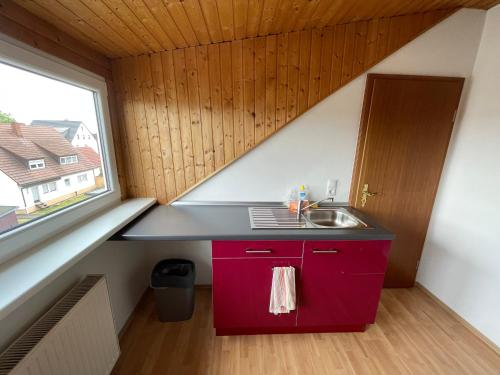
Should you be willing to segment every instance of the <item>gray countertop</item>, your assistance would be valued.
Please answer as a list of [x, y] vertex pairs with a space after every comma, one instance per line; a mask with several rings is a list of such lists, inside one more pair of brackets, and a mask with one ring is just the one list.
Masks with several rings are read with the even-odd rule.
[[354, 214], [366, 223], [373, 227], [369, 229], [251, 229], [248, 211], [248, 207], [257, 205], [252, 203], [244, 205], [198, 204], [184, 204], [167, 206], [163, 205], [155, 206], [133, 222], [119, 234], [119, 238], [126, 240], [282, 240], [286, 239], [297, 240], [390, 240], [395, 237], [392, 233], [376, 224], [373, 220], [356, 210], [349, 208]]

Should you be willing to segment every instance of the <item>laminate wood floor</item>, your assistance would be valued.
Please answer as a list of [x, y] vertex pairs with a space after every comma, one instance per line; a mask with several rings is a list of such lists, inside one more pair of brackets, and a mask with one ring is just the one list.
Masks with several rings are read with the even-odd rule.
[[212, 326], [211, 289], [197, 289], [195, 315], [190, 321], [175, 323], [162, 323], [157, 320], [152, 292], [148, 291], [139, 305], [131, 322], [121, 340], [122, 354], [112, 374], [163, 374], [167, 375], [198, 374], [208, 375], [313, 374], [374, 374], [421, 374], [425, 375], [438, 374], [500, 374], [500, 356], [470, 331], [458, 320], [418, 288], [406, 289], [384, 289], [376, 322], [363, 333], [333, 333], [216, 337]]

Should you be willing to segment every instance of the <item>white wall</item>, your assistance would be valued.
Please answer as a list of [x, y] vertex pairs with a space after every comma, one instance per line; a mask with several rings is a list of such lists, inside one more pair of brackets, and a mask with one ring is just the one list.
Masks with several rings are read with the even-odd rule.
[[52, 283], [5, 318], [0, 321], [0, 353], [11, 342], [45, 312], [76, 283], [88, 274], [105, 274], [107, 279], [112, 308], [117, 329], [120, 330], [126, 322], [149, 283], [149, 271], [145, 257], [144, 246], [143, 242], [106, 242], [59, 277]]
[[24, 202], [23, 197], [17, 183], [4, 173], [0, 170], [0, 206], [14, 206], [24, 208]]
[[[313, 199], [324, 198], [327, 178], [339, 180], [337, 201], [347, 201], [351, 181], [353, 164], [366, 78], [366, 73], [317, 105], [294, 121], [276, 135], [193, 191], [185, 196], [183, 200], [254, 201], [283, 201], [289, 188], [301, 184], [309, 185]], [[485, 11], [477, 10], [463, 10], [444, 21], [374, 67], [370, 72], [379, 73], [441, 75], [470, 77], [483, 24]]]
[[500, 346], [500, 238], [498, 234], [500, 226], [500, 167], [498, 163], [500, 159], [500, 5], [487, 12], [485, 26], [473, 72], [469, 92], [455, 126], [429, 228], [417, 280], [486, 336]]

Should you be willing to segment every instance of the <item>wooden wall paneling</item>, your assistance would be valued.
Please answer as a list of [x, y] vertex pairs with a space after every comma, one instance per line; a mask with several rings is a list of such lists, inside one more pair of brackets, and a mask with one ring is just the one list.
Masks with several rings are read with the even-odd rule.
[[288, 67], [287, 71], [288, 75], [287, 80], [288, 80], [287, 93], [287, 114], [286, 121], [287, 123], [294, 119], [297, 115], [297, 101], [299, 77], [299, 56], [300, 36], [299, 32], [293, 32], [288, 34]]
[[145, 109], [145, 103], [142, 91], [143, 71], [139, 62], [139, 57], [130, 58], [131, 66], [134, 68], [126, 74], [131, 81], [130, 88], [133, 102], [132, 103], [134, 114], [137, 133], [140, 156], [144, 177], [145, 191], [148, 197], [157, 197], [154, 171], [152, 162], [151, 147]]
[[346, 27], [345, 25], [336, 25], [334, 31], [334, 46], [333, 50], [331, 71], [330, 86], [330, 92], [334, 91], [340, 87], [342, 79], [342, 66], [344, 51], [344, 47]]
[[196, 182], [193, 146], [191, 132], [191, 123], [189, 109], [189, 99], [187, 89], [187, 83], [185, 59], [185, 49], [173, 50], [174, 66], [174, 70], [177, 98], [177, 103], [179, 111], [180, 134], [181, 136], [182, 150], [186, 182], [186, 188], [194, 186]]
[[356, 32], [356, 23], [350, 23], [346, 25], [345, 33], [344, 48], [342, 60], [341, 86], [345, 84], [351, 80], [353, 75], [353, 67], [354, 55]]
[[266, 44], [265, 48], [266, 54], [265, 59], [266, 67], [265, 72], [266, 70], [265, 105], [265, 135], [266, 137], [274, 133], [276, 129], [276, 112], [277, 108], [276, 101], [277, 87], [276, 89], [277, 81], [277, 37], [274, 35], [266, 38]]
[[[298, 101], [297, 105], [298, 109], [297, 115], [300, 115], [308, 109], [308, 103], [309, 85], [311, 54], [311, 39], [312, 33], [310, 30], [300, 31], [300, 46], [299, 69], [299, 78]], [[314, 56], [315, 59], [319, 58], [319, 56]]]
[[254, 62], [255, 54], [255, 38], [243, 40], [243, 79], [244, 107], [245, 149], [246, 151], [252, 148], [255, 144], [255, 83], [254, 72], [255, 66]]
[[332, 62], [334, 40], [333, 38], [334, 34], [333, 27], [328, 28], [324, 29], [322, 38], [321, 43], [321, 55], [320, 78], [320, 83], [319, 100], [321, 100], [327, 96], [331, 93], [330, 89], [330, 85]]
[[243, 81], [243, 72], [242, 41], [235, 41], [231, 43], [232, 71], [233, 97], [233, 120], [234, 142], [234, 146], [235, 158], [243, 154], [245, 149], [244, 130], [244, 118], [243, 114], [244, 106]]
[[162, 62], [162, 57], [160, 53], [151, 55], [151, 66], [155, 105], [158, 124], [158, 132], [164, 175], [167, 200], [173, 199], [177, 194], [175, 176], [175, 171], [172, 152], [173, 148], [171, 140], [169, 118], [166, 97], [166, 91], [164, 81], [164, 74]]
[[141, 73], [141, 79], [140, 84], [142, 91], [147, 128], [147, 134], [149, 142], [149, 147], [151, 155], [151, 160], [154, 178], [156, 197], [161, 204], [168, 202], [167, 196], [163, 162], [160, 141], [158, 123], [155, 98], [153, 88], [153, 81], [151, 69], [151, 64], [149, 55], [143, 55], [138, 58], [138, 69]]
[[255, 38], [255, 56], [254, 60], [255, 64], [255, 87], [254, 91], [255, 95], [255, 107], [254, 111], [255, 125], [254, 123], [255, 145], [265, 138], [265, 123], [266, 87], [266, 38]]
[[221, 168], [224, 164], [224, 141], [223, 126], [222, 103], [221, 73], [220, 52], [218, 44], [208, 46], [209, 65], [210, 75], [211, 102], [212, 104], [212, 122], [214, 147], [215, 167], [217, 169]]
[[212, 111], [210, 85], [210, 81], [208, 55], [208, 50], [207, 46], [196, 46], [197, 61], [200, 99], [201, 121], [202, 128], [203, 148], [204, 159], [205, 175], [208, 175], [215, 170], [213, 138], [212, 129]]
[[366, 51], [365, 49], [364, 67], [365, 69], [372, 66], [376, 62], [377, 58], [377, 51], [378, 29], [379, 19], [373, 19], [368, 21], [367, 30]]
[[121, 127], [125, 129], [126, 138], [130, 149], [131, 166], [134, 174], [132, 174], [134, 183], [130, 193], [135, 192], [136, 196], [141, 197], [148, 197], [145, 186], [144, 171], [141, 160], [141, 152], [140, 150], [133, 104], [134, 100], [131, 87], [132, 83], [130, 79], [134, 66], [132, 58], [128, 58], [121, 60], [116, 60], [113, 64], [113, 71], [117, 72], [116, 76], [121, 78], [117, 81], [121, 84], [116, 88], [121, 88], [123, 96], [121, 106], [124, 119], [124, 123], [125, 127]]
[[387, 55], [389, 35], [389, 30], [391, 19], [389, 18], [381, 18], [378, 22], [378, 27], [376, 49], [376, 56], [377, 56], [376, 60], [379, 61], [383, 59]]
[[422, 15], [402, 16], [368, 22], [362, 21], [316, 30], [308, 30], [180, 49], [134, 58], [120, 59], [112, 65], [118, 80], [116, 87], [121, 105], [119, 115], [122, 132], [119, 142], [127, 142], [124, 159], [127, 190], [133, 196], [147, 196], [153, 194], [162, 202], [184, 193], [253, 148], [299, 115], [428, 28], [428, 19], [440, 19], [449, 13], [439, 12], [441, 18]]
[[193, 149], [195, 166], [195, 177], [197, 183], [204, 177], [205, 173], [204, 154], [200, 107], [199, 93], [198, 72], [196, 60], [196, 52], [195, 47], [190, 47], [185, 49], [186, 63], [186, 69], [188, 86], [189, 108]]
[[231, 43], [224, 43], [220, 45], [221, 72], [224, 72], [221, 74], [222, 94], [222, 113], [224, 144], [224, 159], [225, 163], [228, 163], [234, 159], [234, 134], [233, 111], [233, 99], [232, 68], [232, 64]]
[[310, 61], [310, 77], [309, 82], [307, 107], [309, 108], [316, 104], [319, 100], [320, 92], [320, 81], [322, 58], [322, 53], [321, 49], [324, 30], [314, 29], [316, 30], [312, 30], [311, 44]]
[[288, 33], [284, 34], [277, 35], [277, 69], [276, 102], [276, 129], [279, 129], [285, 125], [287, 121], [287, 103], [288, 81]]
[[[122, 103], [121, 96], [119, 100], [115, 95], [111, 94], [108, 98], [110, 116], [112, 131], [114, 151], [117, 168], [118, 181], [121, 189], [121, 198], [126, 199], [128, 195], [133, 195], [134, 193], [132, 187], [128, 182], [128, 178], [131, 174], [130, 163], [130, 155], [124, 155], [125, 152], [128, 152], [128, 143], [122, 131], [120, 131], [119, 127], [123, 122], [123, 116], [121, 115], [121, 111], [118, 111], [117, 102]], [[107, 90], [109, 93], [118, 92], [122, 92], [113, 86], [116, 84], [109, 80], [105, 83], [107, 84]]]
[[174, 167], [176, 190], [178, 195], [187, 190], [186, 181], [186, 175], [184, 159], [184, 150], [182, 144], [182, 138], [179, 111], [179, 107], [177, 97], [177, 87], [175, 75], [175, 71], [173, 53], [172, 51], [161, 52], [161, 59], [164, 77], [163, 78], [163, 82], [165, 86], [165, 91], [168, 114], [168, 122], [170, 133], [172, 152], [172, 156]]
[[352, 72], [352, 76], [356, 76], [360, 74], [364, 70], [365, 52], [367, 41], [367, 29], [368, 25], [367, 21], [361, 21], [356, 23], [355, 39], [354, 54], [354, 58]]

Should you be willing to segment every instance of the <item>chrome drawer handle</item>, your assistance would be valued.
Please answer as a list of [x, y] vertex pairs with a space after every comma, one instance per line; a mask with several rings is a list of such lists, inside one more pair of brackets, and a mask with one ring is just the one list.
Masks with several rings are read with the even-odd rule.
[[336, 254], [340, 253], [340, 250], [336, 249], [313, 249], [312, 252], [316, 254], [328, 254], [326, 253], [332, 254]]
[[247, 248], [249, 249], [245, 249], [245, 252], [249, 254], [260, 253], [272, 253], [272, 249], [265, 249], [261, 250], [251, 249]]

